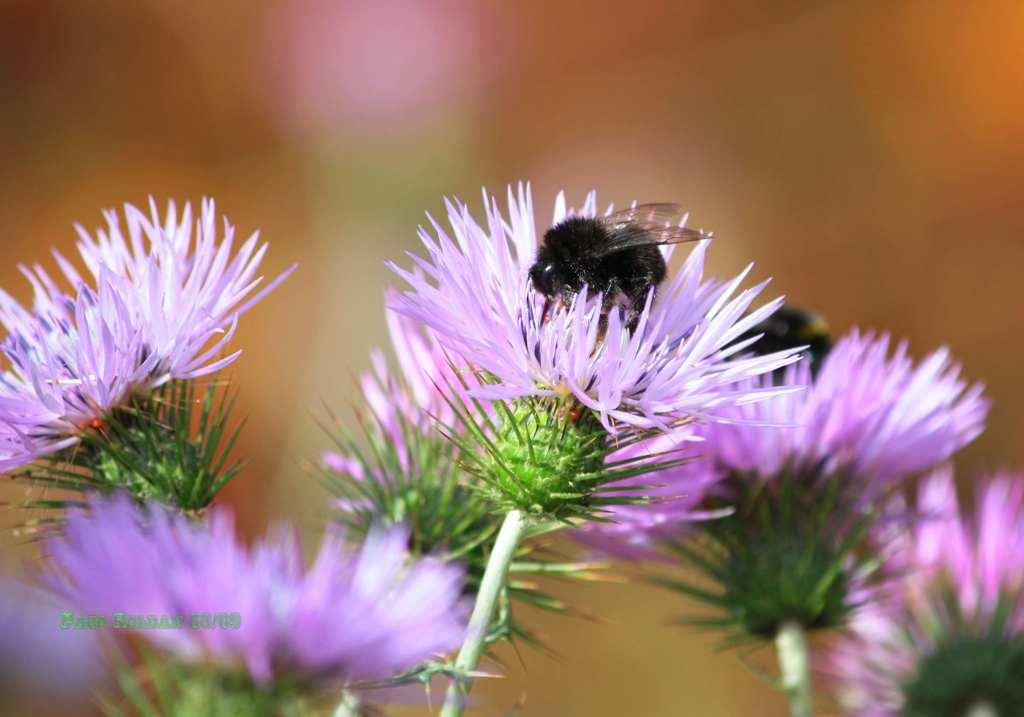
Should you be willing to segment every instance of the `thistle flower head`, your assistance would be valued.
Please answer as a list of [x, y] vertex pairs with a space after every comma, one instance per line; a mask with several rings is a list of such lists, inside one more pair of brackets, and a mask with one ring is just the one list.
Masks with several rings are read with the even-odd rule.
[[[402, 524], [409, 528], [409, 549], [416, 555], [426, 554], [466, 564], [466, 594], [476, 594], [502, 517], [459, 465], [458, 439], [445, 433], [456, 431], [452, 396], [462, 394], [476, 378], [447, 355], [424, 326], [396, 312], [388, 311], [387, 318], [397, 370], [392, 371], [383, 351], [373, 352], [373, 370], [361, 379], [363, 406], [358, 416], [360, 430], [355, 434], [340, 421], [328, 430], [337, 448], [322, 454], [322, 479], [333, 497], [334, 517], [350, 535], [363, 536], [376, 526]], [[489, 643], [513, 634], [536, 643], [537, 639], [514, 615], [512, 602], [522, 601], [561, 612], [569, 611], [565, 605], [542, 592], [534, 583], [518, 579], [523, 573], [545, 572], [570, 577], [587, 577], [591, 565], [564, 562], [546, 546], [538, 531], [530, 530], [529, 538], [518, 547], [505, 600], [490, 630]]]
[[[808, 386], [806, 391], [786, 393], [771, 401], [727, 409], [724, 420], [704, 427], [708, 453], [723, 470], [750, 474], [767, 480], [787, 470], [831, 475], [842, 472], [863, 482], [882, 486], [936, 466], [981, 433], [988, 408], [981, 384], [969, 384], [960, 377], [960, 366], [952, 362], [946, 348], [934, 352], [916, 365], [909, 357], [905, 341], [890, 352], [890, 337], [854, 331], [840, 340], [826, 357], [816, 378], [811, 376], [809, 364], [802, 362], [786, 369], [785, 384]], [[751, 387], [768, 385], [769, 378], [752, 380]]]
[[825, 657], [842, 702], [850, 714], [884, 717], [900, 715], [966, 714], [971, 708], [987, 708], [984, 714], [1012, 715], [1024, 711], [1024, 482], [1019, 475], [999, 475], [979, 485], [974, 513], [962, 515], [950, 469], [936, 470], [921, 486], [918, 509], [919, 519], [913, 531], [891, 541], [890, 569], [897, 577], [886, 600], [863, 606], [853, 617], [850, 628]]
[[243, 667], [257, 685], [283, 681], [311, 685], [387, 680], [459, 644], [463, 633], [462, 570], [427, 558], [410, 564], [407, 548], [408, 532], [400, 527], [370, 533], [359, 550], [351, 550], [336, 536], [327, 536], [313, 565], [304, 570], [301, 549], [293, 534], [285, 532], [248, 550], [237, 544], [230, 514], [214, 510], [205, 526], [156, 507], [144, 512], [127, 498], [93, 499], [88, 510], [70, 514], [63, 535], [49, 540], [50, 563], [45, 577], [51, 589], [77, 612], [111, 616], [116, 612], [137, 616], [229, 615], [234, 622], [225, 629], [204, 629], [138, 630], [145, 639], [187, 661], [206, 660], [230, 670]]
[[[424, 326], [388, 308], [385, 313], [393, 354], [398, 364], [398, 374], [391, 373], [385, 353], [378, 349], [371, 354], [373, 371], [363, 375], [360, 382], [365, 403], [387, 440], [402, 440], [400, 422], [410, 423], [422, 432], [432, 432], [437, 423], [448, 424], [452, 419], [452, 413], [441, 391], [443, 387], [454, 388], [468, 376], [462, 371], [456, 379], [457, 364], [447, 355], [432, 332], [426, 331]], [[390, 290], [385, 293], [388, 303], [395, 300], [396, 292]]]
[[198, 378], [218, 371], [235, 360], [240, 352], [223, 355], [233, 336], [240, 316], [286, 278], [290, 270], [263, 287], [257, 272], [267, 249], [254, 234], [235, 250], [234, 228], [225, 221], [220, 232], [213, 202], [205, 201], [194, 223], [190, 204], [179, 216], [172, 202], [163, 218], [152, 203], [149, 216], [129, 205], [125, 206], [126, 234], [115, 211], [106, 212], [107, 226], [92, 236], [79, 227], [79, 253], [87, 271], [83, 274], [57, 251], [54, 256], [67, 287], [60, 286], [41, 265], [21, 268], [34, 290], [33, 308], [28, 309], [0, 290], [0, 322], [8, 333], [0, 346], [9, 366], [0, 377], [0, 470], [13, 469], [77, 443], [83, 431], [103, 420], [108, 411], [171, 380]]
[[456, 462], [456, 447], [440, 430], [452, 422], [452, 411], [441, 389], [456, 390], [463, 378], [455, 378], [455, 365], [448, 359], [429, 331], [415, 321], [389, 310], [387, 322], [398, 371], [393, 373], [384, 352], [376, 349], [372, 355], [373, 370], [361, 376], [363, 405], [357, 416], [361, 435], [353, 435], [338, 419], [330, 431], [338, 449], [323, 452], [324, 480], [335, 497], [340, 521], [361, 536], [377, 523], [407, 523], [412, 530], [412, 549], [422, 553], [441, 552], [461, 559], [470, 546], [479, 546], [494, 530], [494, 522], [487, 509], [463, 483]]
[[[187, 513], [200, 512], [210, 505], [219, 491], [240, 472], [242, 464], [228, 460], [241, 428], [229, 426], [234, 398], [225, 394], [215, 385], [206, 386], [200, 393], [193, 381], [173, 380], [143, 395], [134, 396], [125, 404], [108, 413], [101, 425], [82, 434], [80, 444], [72, 451], [40, 460], [15, 472], [12, 478], [31, 487], [44, 489], [41, 497], [27, 497], [16, 505], [30, 510], [49, 514], [48, 519], [27, 521], [22, 531], [42, 534], [59, 526], [65, 508], [82, 504], [89, 493], [125, 490], [140, 502], [156, 501]], [[57, 496], [45, 489], [58, 489], [63, 493]]]
[[[702, 590], [689, 583], [675, 583], [671, 586], [713, 607], [717, 614], [706, 623], [738, 630], [740, 636], [770, 638], [782, 624], [793, 620], [810, 629], [842, 627], [867, 592], [876, 590], [885, 576], [876, 571], [880, 547], [866, 543], [867, 530], [878, 517], [878, 498], [900, 481], [945, 459], [980, 433], [987, 408], [980, 386], [968, 386], [942, 349], [915, 366], [902, 343], [891, 356], [888, 338], [854, 332], [837, 343], [813, 377], [809, 364], [787, 367], [782, 383], [808, 386], [807, 391], [784, 394], [768, 402], [726, 409], [722, 421], [701, 425], [705, 468], [718, 476], [704, 506], [709, 509], [735, 506], [735, 512], [724, 519], [707, 523], [696, 541], [686, 542], [684, 534], [669, 542], [673, 552], [707, 578], [719, 591]], [[777, 382], [766, 378], [753, 381], [754, 386]]]
[[[584, 288], [568, 305], [545, 310], [546, 298], [534, 289], [529, 274], [539, 250], [530, 190], [520, 185], [516, 193], [508, 191], [508, 217], [503, 216], [496, 200], [485, 195], [486, 219], [479, 225], [463, 203], [446, 202], [450, 232], [431, 217], [433, 233], [420, 229], [427, 258], [413, 257], [416, 267], [409, 271], [390, 265], [411, 287], [392, 303], [395, 309], [430, 326], [441, 344], [493, 380], [474, 390], [474, 396], [489, 399], [550, 398], [577, 402], [596, 415], [606, 430], [614, 433], [619, 427], [664, 429], [675, 422], [709, 414], [719, 407], [762, 399], [779, 392], [770, 386], [737, 387], [737, 380], [769, 372], [796, 359], [794, 351], [724, 360], [744, 347], [735, 340], [779, 307], [781, 299], [746, 313], [764, 285], [737, 291], [749, 270], [729, 282], [702, 279], [707, 241], [700, 242], [677, 273], [629, 320], [621, 310], [607, 310], [603, 299]], [[598, 213], [593, 192], [579, 211], [568, 208], [562, 195], [556, 200], [554, 224], [572, 215], [592, 217]], [[672, 247], [663, 247], [665, 257], [671, 256]]]

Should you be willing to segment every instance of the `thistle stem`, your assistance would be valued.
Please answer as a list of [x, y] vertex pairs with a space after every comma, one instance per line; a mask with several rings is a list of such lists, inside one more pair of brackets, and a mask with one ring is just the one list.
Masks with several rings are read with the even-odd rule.
[[813, 717], [812, 690], [808, 647], [806, 633], [802, 625], [794, 621], [785, 621], [776, 632], [775, 642], [782, 679], [782, 686], [789, 698], [791, 717]]
[[333, 717], [358, 717], [361, 713], [362, 700], [354, 694], [346, 690], [342, 694], [342, 698], [340, 703], [334, 713]]
[[[508, 571], [525, 528], [524, 517], [520, 511], [514, 510], [507, 514], [496, 539], [484, 573], [471, 616], [465, 640], [455, 662], [455, 668], [460, 676], [466, 676], [476, 668], [485, 648], [485, 642]], [[467, 697], [473, 682], [469, 677], [453, 681], [448, 690], [441, 717], [461, 717]]]

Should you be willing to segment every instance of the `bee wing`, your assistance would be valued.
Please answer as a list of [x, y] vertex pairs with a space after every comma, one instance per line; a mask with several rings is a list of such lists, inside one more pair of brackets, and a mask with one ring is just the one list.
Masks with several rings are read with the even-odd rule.
[[600, 219], [608, 229], [612, 239], [601, 251], [600, 256], [640, 246], [662, 245], [696, 241], [708, 238], [703, 232], [679, 226], [687, 214], [679, 204], [655, 203], [637, 205], [611, 214]]

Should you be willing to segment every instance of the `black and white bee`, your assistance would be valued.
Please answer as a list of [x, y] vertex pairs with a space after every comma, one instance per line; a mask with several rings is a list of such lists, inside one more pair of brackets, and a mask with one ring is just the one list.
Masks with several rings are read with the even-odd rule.
[[679, 226], [685, 214], [677, 204], [643, 204], [600, 217], [569, 217], [548, 230], [529, 273], [534, 288], [547, 298], [545, 314], [558, 303], [567, 304], [587, 285], [589, 292], [603, 294], [605, 313], [617, 305], [629, 316], [627, 323], [634, 323], [652, 289], [656, 290], [666, 277], [667, 265], [659, 246], [709, 239], [709, 234]]

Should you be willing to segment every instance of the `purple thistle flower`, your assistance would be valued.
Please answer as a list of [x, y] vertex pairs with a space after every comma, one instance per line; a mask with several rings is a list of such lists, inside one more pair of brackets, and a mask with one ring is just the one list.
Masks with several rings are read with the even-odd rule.
[[[677, 468], [631, 479], [633, 483], [658, 486], [643, 492], [666, 500], [652, 506], [612, 506], [608, 515], [615, 523], [591, 524], [574, 534], [582, 542], [628, 559], [657, 558], [656, 546], [663, 541], [685, 538], [687, 523], [722, 514], [722, 503], [741, 502], [744, 486], [728, 476], [754, 476], [765, 481], [792, 474], [831, 476], [840, 473], [859, 479], [857, 487], [844, 495], [844, 501], [870, 499], [872, 491], [940, 463], [981, 433], [988, 406], [979, 384], [968, 386], [943, 348], [916, 365], [908, 357], [905, 343], [889, 353], [890, 338], [853, 332], [838, 342], [813, 378], [809, 361], [786, 367], [782, 385], [808, 387], [758, 403], [722, 409], [719, 420], [694, 426], [692, 437], [678, 431], [674, 441], [694, 440], [695, 461]], [[777, 379], [767, 375], [747, 382], [751, 388], [772, 386]], [[831, 524], [842, 532], [845, 521], [838, 513]], [[836, 506], [844, 516], [857, 506]], [[709, 501], [721, 510], [707, 510]], [[668, 433], [662, 443], [674, 440]]]
[[[420, 324], [394, 311], [387, 309], [385, 315], [394, 355], [398, 362], [399, 375], [391, 376], [384, 353], [379, 349], [372, 354], [374, 372], [363, 376], [361, 384], [368, 406], [388, 433], [393, 433], [399, 423], [396, 414], [400, 414], [408, 422], [426, 429], [433, 428], [434, 419], [449, 424], [454, 417], [439, 388], [453, 384], [457, 379], [444, 352], [433, 335]], [[386, 302], [393, 302], [396, 292], [388, 290], [386, 294]]]
[[[893, 717], [904, 714], [958, 714], [978, 705], [989, 705], [990, 711], [977, 714], [1017, 714], [1022, 708], [1024, 669], [1024, 482], [1019, 475], [998, 475], [978, 485], [975, 513], [962, 516], [950, 468], [937, 469], [921, 486], [918, 503], [919, 518], [912, 531], [882, 537], [889, 546], [887, 570], [898, 577], [887, 588], [885, 598], [867, 604], [855, 613], [848, 630], [824, 655], [824, 671], [835, 681], [840, 699], [849, 714], [870, 717]], [[899, 500], [893, 509], [904, 512]], [[884, 524], [886, 533], [897, 532]]]
[[[402, 522], [409, 497], [406, 489], [417, 490], [430, 486], [447, 494], [444, 477], [455, 468], [455, 448], [438, 428], [454, 424], [454, 413], [446, 395], [464, 393], [463, 385], [476, 385], [473, 374], [457, 368], [459, 364], [443, 350], [432, 333], [421, 324], [390, 309], [386, 309], [386, 322], [399, 371], [392, 373], [384, 352], [376, 348], [371, 355], [372, 370], [363, 374], [360, 380], [362, 402], [360, 419], [365, 436], [372, 449], [349, 440], [344, 429], [336, 439], [341, 450], [326, 450], [321, 455], [321, 462], [329, 473], [354, 481], [367, 489], [366, 495], [333, 498], [332, 504], [341, 511], [362, 513], [365, 519], [378, 512], [371, 522], [380, 522], [381, 513], [390, 515], [399, 505]], [[392, 497], [397, 504], [386, 507], [369, 499], [370, 495], [380, 498]], [[371, 490], [365, 483], [368, 477], [384, 488], [383, 492]], [[394, 292], [389, 290], [385, 295], [391, 298]]]
[[[410, 430], [422, 435], [436, 436], [438, 424], [452, 426], [454, 414], [442, 390], [461, 391], [462, 383], [473, 384], [475, 379], [467, 372], [454, 373], [455, 360], [446, 354], [432, 334], [423, 325], [388, 308], [386, 319], [394, 355], [398, 363], [399, 372], [393, 375], [383, 350], [377, 349], [371, 353], [372, 371], [364, 373], [360, 380], [363, 400], [368, 416], [372, 418], [371, 432], [389, 445], [389, 449], [397, 458], [403, 472], [409, 471], [407, 446]], [[320, 458], [329, 470], [356, 478], [362, 478], [362, 465], [351, 456], [328, 450]], [[394, 298], [394, 291], [388, 291], [386, 295], [389, 300]]]
[[[408, 532], [402, 528], [372, 531], [359, 551], [353, 551], [335, 534], [325, 538], [314, 564], [304, 572], [300, 545], [288, 531], [247, 551], [236, 542], [231, 514], [213, 510], [205, 526], [155, 506], [144, 513], [123, 495], [112, 499], [92, 499], [89, 511], [71, 512], [62, 536], [48, 541], [51, 560], [44, 578], [69, 609], [100, 615], [184, 615], [187, 623], [179, 630], [139, 630], [139, 634], [187, 661], [206, 659], [227, 666], [243, 664], [256, 682], [265, 683], [277, 678], [353, 683], [388, 679], [460, 644], [465, 624], [461, 603], [462, 570], [427, 558], [410, 564], [407, 548]], [[236, 629], [190, 629], [189, 615], [234, 613], [241, 617]]]
[[241, 352], [221, 356], [235, 334], [238, 318], [293, 272], [294, 266], [265, 286], [256, 274], [268, 247], [259, 244], [256, 232], [234, 252], [234, 228], [225, 220], [219, 237], [214, 203], [207, 199], [194, 223], [190, 204], [179, 217], [172, 201], [163, 219], [152, 202], [149, 217], [128, 204], [124, 210], [128, 233], [123, 235], [116, 211], [104, 212], [108, 226], [93, 237], [78, 226], [80, 255], [87, 270], [85, 277], [57, 251], [53, 254], [70, 290], [65, 292], [41, 265], [20, 268], [34, 289], [33, 308], [28, 310], [0, 289], [0, 321], [8, 333], [0, 347], [10, 366], [0, 377], [0, 470], [10, 470], [77, 443], [80, 431], [132, 397], [175, 379], [193, 379], [216, 372], [233, 362]]
[[[988, 408], [981, 383], [970, 385], [960, 377], [960, 366], [951, 362], [948, 350], [938, 349], [916, 365], [907, 355], [907, 344], [902, 341], [890, 355], [890, 337], [854, 331], [835, 344], [814, 380], [806, 361], [786, 368], [784, 384], [808, 386], [806, 391], [788, 393], [771, 401], [728, 409], [724, 414], [725, 420], [701, 427], [709, 455], [720, 468], [734, 472], [751, 473], [768, 480], [786, 469], [819, 471], [829, 475], [840, 471], [880, 484], [902, 479], [942, 462], [981, 433]], [[773, 380], [768, 376], [749, 382], [750, 388], [771, 386]]]
[[[454, 405], [487, 418], [484, 425], [493, 426], [500, 420], [496, 405], [470, 401], [465, 389], [478, 385], [476, 375], [457, 357], [446, 352], [425, 325], [390, 309], [386, 313], [396, 370], [391, 370], [383, 350], [373, 352], [373, 370], [363, 375], [361, 383], [360, 433], [357, 437], [339, 423], [334, 439], [337, 449], [321, 454], [337, 522], [344, 525], [349, 535], [362, 535], [373, 526], [402, 523], [411, 530], [410, 551], [462, 562], [466, 568], [467, 594], [474, 594], [485, 571], [502, 518], [470, 474], [461, 468], [459, 441], [465, 427], [456, 418]], [[507, 592], [512, 603], [492, 620], [489, 630], [489, 642], [517, 634], [539, 641], [517, 617], [520, 602], [568, 613], [567, 606], [542, 592], [533, 581], [534, 575], [551, 571], [565, 578], [590, 578], [593, 564], [562, 562], [539, 535], [518, 546]]]
[[[486, 223], [481, 227], [462, 203], [446, 201], [451, 233], [430, 217], [435, 236], [421, 227], [420, 234], [428, 258], [413, 257], [416, 267], [410, 271], [389, 265], [411, 288], [392, 302], [395, 309], [431, 327], [442, 345], [497, 381], [473, 391], [485, 399], [508, 399], [529, 396], [568, 396], [597, 413], [606, 429], [615, 433], [618, 423], [641, 428], [666, 428], [677, 421], [706, 415], [723, 406], [746, 403], [777, 395], [782, 390], [769, 385], [738, 387], [738, 380], [770, 372], [798, 359], [792, 351], [727, 360], [750, 342], [734, 343], [743, 333], [772, 313], [781, 303], [781, 298], [745, 314], [766, 283], [736, 293], [751, 267], [729, 282], [702, 280], [707, 240], [698, 244], [679, 271], [639, 313], [632, 331], [618, 311], [602, 312], [602, 299], [582, 291], [569, 306], [559, 308], [545, 317], [544, 297], [534, 290], [528, 275], [538, 250], [530, 188], [520, 185], [516, 194], [508, 189], [509, 218], [502, 216], [496, 200], [485, 195]], [[556, 201], [554, 224], [571, 215], [596, 216], [596, 198], [592, 192], [581, 210], [568, 209], [561, 193]], [[663, 247], [665, 257], [671, 256], [673, 247]]]

